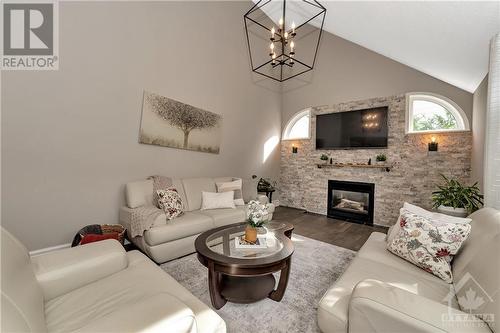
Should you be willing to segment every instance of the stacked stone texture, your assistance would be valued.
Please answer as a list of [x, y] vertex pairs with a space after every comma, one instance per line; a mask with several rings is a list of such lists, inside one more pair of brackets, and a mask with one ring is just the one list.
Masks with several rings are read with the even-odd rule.
[[[406, 105], [405, 94], [383, 98], [377, 98], [328, 106], [314, 107], [311, 111], [311, 140], [281, 141], [281, 173], [279, 183], [281, 205], [304, 209], [310, 212], [327, 215], [327, 189], [328, 179], [375, 183], [375, 191], [374, 224], [390, 226], [396, 222], [400, 209], [405, 201], [430, 209], [432, 207], [431, 194], [442, 181], [440, 173], [470, 183], [472, 137], [470, 132], [459, 132], [434, 134], [439, 144], [439, 152], [429, 154], [427, 145], [431, 140], [432, 134], [405, 134], [405, 111]], [[383, 149], [325, 150], [315, 150], [315, 139], [316, 115], [335, 112], [357, 110], [388, 105], [388, 147]], [[389, 172], [380, 169], [356, 168], [318, 168], [317, 164], [321, 162], [319, 158], [323, 152], [332, 157], [334, 163], [366, 163], [370, 157], [374, 164], [376, 155], [382, 153], [387, 154], [387, 164], [394, 164], [394, 168]], [[292, 143], [298, 147], [298, 153], [292, 154]]]

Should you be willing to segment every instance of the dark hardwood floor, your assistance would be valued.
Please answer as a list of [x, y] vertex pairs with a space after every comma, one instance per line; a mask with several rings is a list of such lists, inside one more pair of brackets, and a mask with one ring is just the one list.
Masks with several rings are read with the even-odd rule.
[[388, 228], [380, 226], [370, 226], [343, 221], [330, 218], [322, 215], [310, 213], [298, 209], [286, 207], [277, 207], [272, 220], [287, 222], [294, 225], [294, 233], [328, 243], [356, 251], [360, 249], [372, 232], [376, 231], [386, 233]]

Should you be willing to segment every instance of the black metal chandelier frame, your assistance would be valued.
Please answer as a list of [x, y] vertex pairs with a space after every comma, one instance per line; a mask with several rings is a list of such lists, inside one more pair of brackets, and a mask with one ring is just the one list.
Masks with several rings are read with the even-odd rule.
[[[271, 32], [271, 29], [258, 22], [250, 17], [250, 14], [261, 8], [273, 0], [259, 0], [244, 16], [245, 29], [252, 71], [259, 74], [277, 81], [282, 82], [290, 79], [310, 71], [314, 68], [315, 63], [323, 29], [324, 22], [326, 15], [326, 8], [321, 5], [317, 0], [301, 0], [303, 2], [316, 7], [322, 10], [298, 26], [291, 32], [286, 31], [286, 0], [283, 0], [283, 8], [282, 12], [283, 26], [283, 31], [279, 29], [274, 33], [279, 39], [281, 43], [281, 54], [259, 65], [254, 66], [254, 61], [252, 55], [249, 35], [247, 21], [248, 20], [268, 31]], [[289, 55], [285, 53], [285, 47], [287, 44], [287, 40], [284, 35], [287, 33], [293, 37], [294, 37], [299, 29], [307, 24], [323, 14], [323, 16], [319, 30], [319, 36], [315, 48], [313, 60], [311, 66], [293, 56], [296, 54], [292, 51]], [[283, 77], [283, 66], [293, 67], [295, 61], [307, 68], [286, 78]], [[280, 65], [280, 76], [277, 78], [259, 71], [262, 68], [267, 65], [271, 65], [273, 69]], [[275, 42], [275, 38], [271, 37], [270, 39], [273, 44]]]

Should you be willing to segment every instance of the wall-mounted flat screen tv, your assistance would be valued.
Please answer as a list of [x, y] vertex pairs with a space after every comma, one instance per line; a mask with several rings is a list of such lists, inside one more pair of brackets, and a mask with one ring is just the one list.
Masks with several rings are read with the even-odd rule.
[[379, 107], [375, 108], [326, 114], [316, 115], [316, 149], [349, 149], [372, 148], [383, 148], [387, 147], [388, 135], [388, 107]]

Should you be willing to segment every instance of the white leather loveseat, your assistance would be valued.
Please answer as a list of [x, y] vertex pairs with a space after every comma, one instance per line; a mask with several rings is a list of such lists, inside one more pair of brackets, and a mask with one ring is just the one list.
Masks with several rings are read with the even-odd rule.
[[1, 332], [189, 332], [226, 333], [225, 323], [219, 316], [145, 256], [137, 251], [125, 252], [122, 246], [115, 240], [108, 240], [53, 252], [30, 258], [25, 247], [2, 227], [1, 235]]
[[[159, 209], [161, 213], [155, 221], [152, 228], [144, 232], [143, 236], [134, 237], [131, 241], [157, 263], [161, 263], [195, 252], [194, 243], [197, 236], [203, 232], [216, 227], [246, 221], [246, 206], [237, 206], [233, 209], [200, 210], [202, 201], [202, 191], [209, 192], [217, 192], [216, 183], [229, 182], [236, 178], [230, 177], [220, 177], [218, 178], [195, 178], [173, 179], [172, 183], [182, 198], [184, 214], [167, 222], [165, 214]], [[129, 231], [131, 218], [135, 208], [145, 205], [153, 205], [153, 180], [148, 180], [135, 181], [125, 185], [126, 206], [120, 208], [120, 223]], [[242, 191], [243, 199], [246, 204], [251, 200], [258, 200], [263, 203], [268, 203], [266, 195], [258, 195], [255, 181], [243, 180]], [[270, 208], [271, 218], [274, 207], [271, 203]]]
[[[482, 332], [498, 331], [500, 320], [500, 212], [491, 208], [484, 208], [471, 215], [471, 234], [452, 263], [453, 284], [449, 284], [386, 250], [386, 234], [374, 232], [358, 253], [346, 271], [325, 294], [320, 302], [318, 310], [318, 324], [323, 333], [344, 332]], [[489, 322], [481, 321], [481, 316]]]

